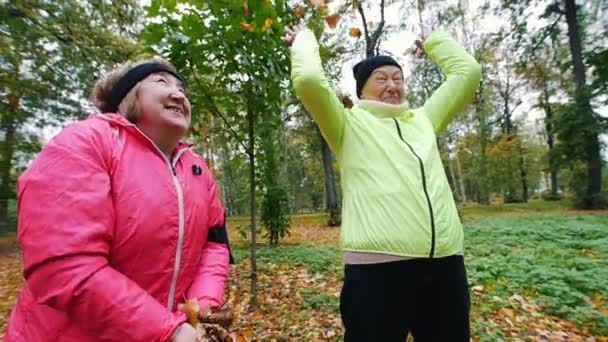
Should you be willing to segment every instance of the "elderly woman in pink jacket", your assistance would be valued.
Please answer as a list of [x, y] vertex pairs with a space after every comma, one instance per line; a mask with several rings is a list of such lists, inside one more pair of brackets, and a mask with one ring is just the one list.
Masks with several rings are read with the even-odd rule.
[[182, 142], [191, 124], [191, 109], [181, 77], [169, 63], [159, 58], [122, 65], [97, 82], [93, 91], [93, 100], [101, 113], [69, 126], [48, 143], [18, 181], [18, 237], [23, 253], [25, 282], [11, 316], [5, 342], [71, 341], [163, 341], [196, 342], [195, 330], [186, 323], [186, 316], [175, 309], [181, 300], [197, 298], [201, 307], [221, 309], [231, 254], [229, 250], [224, 211], [218, 198], [216, 184], [203, 159], [192, 151], [192, 146]]

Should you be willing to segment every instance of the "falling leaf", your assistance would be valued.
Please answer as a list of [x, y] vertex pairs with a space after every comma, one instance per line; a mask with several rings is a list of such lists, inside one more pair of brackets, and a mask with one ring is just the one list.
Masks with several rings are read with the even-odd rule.
[[357, 28], [351, 28], [350, 31], [350, 35], [355, 38], [359, 38], [361, 35], [361, 30]]
[[240, 22], [240, 29], [243, 31], [252, 31], [253, 28], [251, 24], [242, 22], [241, 24]]
[[304, 15], [305, 9], [303, 6], [297, 6], [294, 10], [294, 14], [298, 17], [300, 17]]
[[340, 15], [335, 14], [333, 15], [325, 16], [324, 19], [330, 28], [335, 29], [340, 19]]
[[248, 17], [250, 13], [249, 11], [249, 7], [246, 1], [243, 6], [244, 10], [244, 16], [247, 17]]
[[263, 28], [262, 26], [262, 31], [266, 31], [271, 27], [272, 23], [273, 22], [271, 18], [266, 18], [264, 24]]

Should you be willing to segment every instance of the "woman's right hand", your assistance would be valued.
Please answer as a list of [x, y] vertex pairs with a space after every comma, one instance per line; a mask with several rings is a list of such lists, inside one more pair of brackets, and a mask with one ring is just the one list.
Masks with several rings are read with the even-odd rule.
[[176, 330], [171, 338], [169, 342], [198, 342], [198, 341], [195, 329], [191, 325], [187, 323], [182, 323]]

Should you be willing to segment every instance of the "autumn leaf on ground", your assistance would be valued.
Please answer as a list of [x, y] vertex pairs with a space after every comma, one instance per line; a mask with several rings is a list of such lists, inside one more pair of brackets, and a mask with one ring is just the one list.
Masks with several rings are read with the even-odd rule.
[[271, 27], [272, 23], [273, 22], [271, 18], [266, 18], [264, 24], [263, 28], [262, 26], [262, 31], [266, 31]]
[[243, 31], [251, 31], [253, 28], [251, 24], [247, 23], [240, 23], [240, 29]]

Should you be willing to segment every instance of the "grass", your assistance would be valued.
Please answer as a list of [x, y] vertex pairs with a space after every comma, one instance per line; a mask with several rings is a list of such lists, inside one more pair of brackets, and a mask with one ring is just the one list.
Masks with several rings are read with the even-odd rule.
[[571, 202], [567, 200], [555, 201], [531, 200], [527, 203], [511, 203], [503, 204], [481, 205], [469, 202], [469, 203], [459, 205], [460, 212], [465, 219], [469, 217], [473, 218], [493, 216], [508, 214], [527, 214], [540, 213], [547, 214], [568, 211], [572, 206]]

